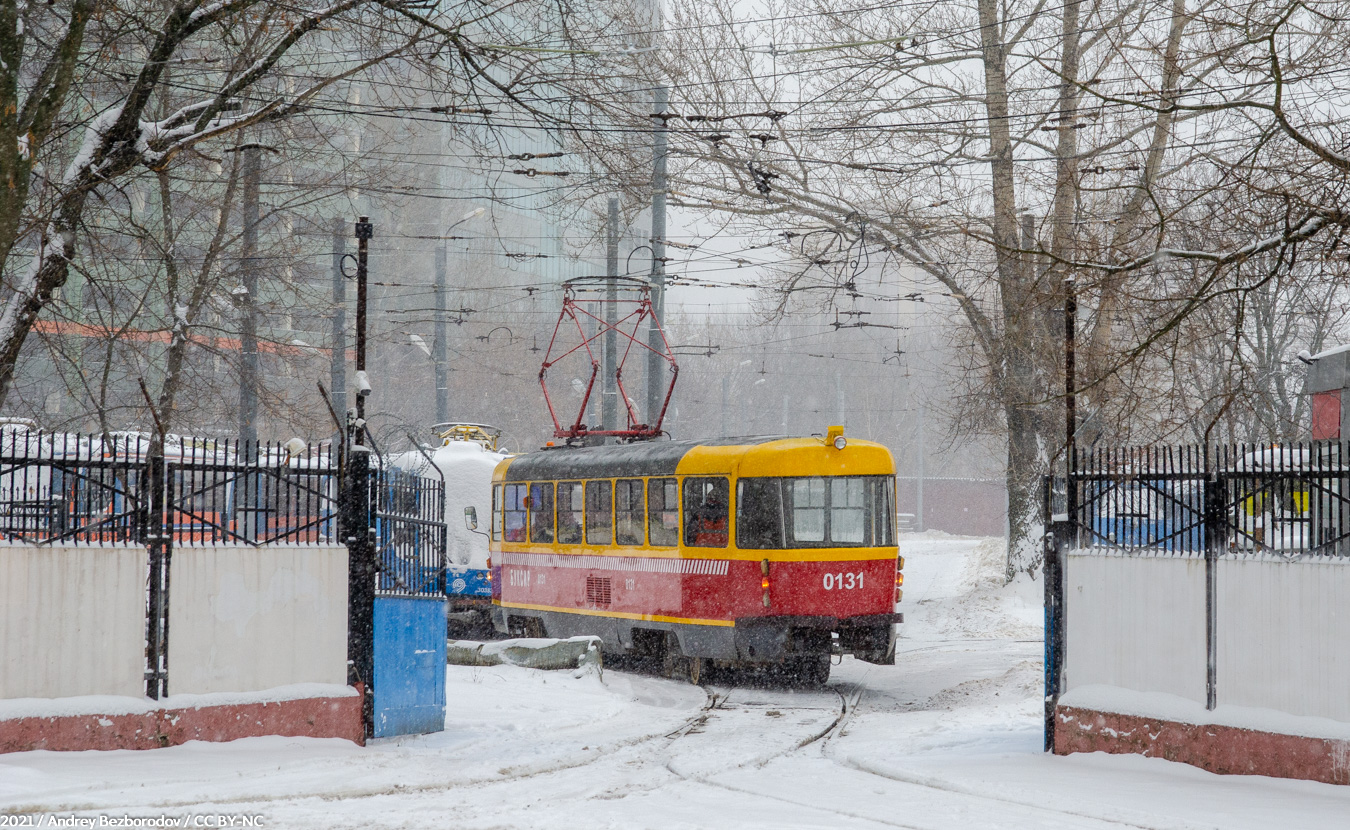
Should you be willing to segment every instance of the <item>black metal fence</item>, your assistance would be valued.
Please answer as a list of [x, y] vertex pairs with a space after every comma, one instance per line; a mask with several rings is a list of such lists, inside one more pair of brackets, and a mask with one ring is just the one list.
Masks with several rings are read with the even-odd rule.
[[1217, 569], [1221, 558], [1246, 554], [1270, 554], [1290, 559], [1350, 556], [1350, 443], [1315, 442], [1280, 445], [1242, 444], [1203, 446], [1088, 449], [1077, 452], [1068, 479], [1044, 479], [1044, 509], [1047, 524], [1045, 570], [1045, 747], [1054, 750], [1054, 708], [1062, 690], [1066, 633], [1064, 584], [1069, 552], [1086, 548], [1203, 559], [1205, 571], [1206, 667], [1206, 706], [1212, 710], [1217, 704]]
[[[151, 539], [166, 538], [177, 544], [262, 544], [281, 543], [338, 544], [336, 521], [338, 504], [337, 457], [326, 447], [208, 440], [174, 439], [166, 441], [158, 474], [152, 476], [152, 440], [140, 434], [78, 435], [7, 429], [0, 431], [0, 538], [39, 544], [148, 543]], [[157, 483], [162, 485], [162, 496], [152, 505]]]
[[1209, 447], [1150, 447], [1081, 450], [1060, 509], [1056, 509], [1054, 492], [1047, 496], [1048, 514], [1066, 514], [1073, 526], [1077, 548], [1100, 547], [1150, 551], [1181, 556], [1203, 556], [1208, 549], [1221, 553], [1271, 552], [1283, 555], [1350, 556], [1350, 444], [1320, 442], [1283, 445], [1234, 444]]
[[99, 544], [143, 541], [146, 533], [145, 457], [150, 444], [141, 436], [98, 437], [66, 434], [48, 434], [8, 428], [0, 430], [0, 539], [38, 543]]

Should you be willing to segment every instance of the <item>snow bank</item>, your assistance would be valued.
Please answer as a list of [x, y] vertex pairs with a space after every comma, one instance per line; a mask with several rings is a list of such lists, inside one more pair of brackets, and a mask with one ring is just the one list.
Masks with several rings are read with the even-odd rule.
[[522, 638], [485, 643], [473, 641], [449, 641], [447, 645], [447, 662], [453, 665], [490, 666], [503, 664], [536, 669], [567, 669], [601, 665], [600, 638], [592, 636], [578, 636], [566, 639]]

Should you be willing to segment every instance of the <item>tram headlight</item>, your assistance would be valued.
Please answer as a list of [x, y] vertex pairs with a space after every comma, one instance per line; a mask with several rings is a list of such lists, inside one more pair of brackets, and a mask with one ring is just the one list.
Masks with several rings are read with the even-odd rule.
[[843, 435], [839, 435], [833, 440], [833, 445], [836, 450], [841, 450], [845, 448], [847, 444], [847, 440]]

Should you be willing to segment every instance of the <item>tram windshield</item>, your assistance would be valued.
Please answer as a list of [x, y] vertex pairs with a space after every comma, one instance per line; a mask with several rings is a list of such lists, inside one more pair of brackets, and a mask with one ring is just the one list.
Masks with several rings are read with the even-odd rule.
[[737, 545], [743, 549], [766, 549], [894, 545], [895, 486], [893, 476], [839, 476], [835, 477], [745, 478], [738, 480], [736, 519]]

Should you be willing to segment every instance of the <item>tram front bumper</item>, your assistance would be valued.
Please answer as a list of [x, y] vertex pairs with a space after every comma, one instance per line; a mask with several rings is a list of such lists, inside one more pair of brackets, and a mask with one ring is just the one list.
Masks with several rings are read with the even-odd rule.
[[903, 623], [903, 613], [885, 613], [842, 618], [830, 616], [773, 616], [740, 618], [735, 621], [735, 648], [738, 660], [749, 662], [776, 662], [787, 658], [835, 653], [833, 634], [838, 634], [838, 646], [842, 652], [854, 655], [857, 659], [878, 664], [893, 664], [897, 624]]

